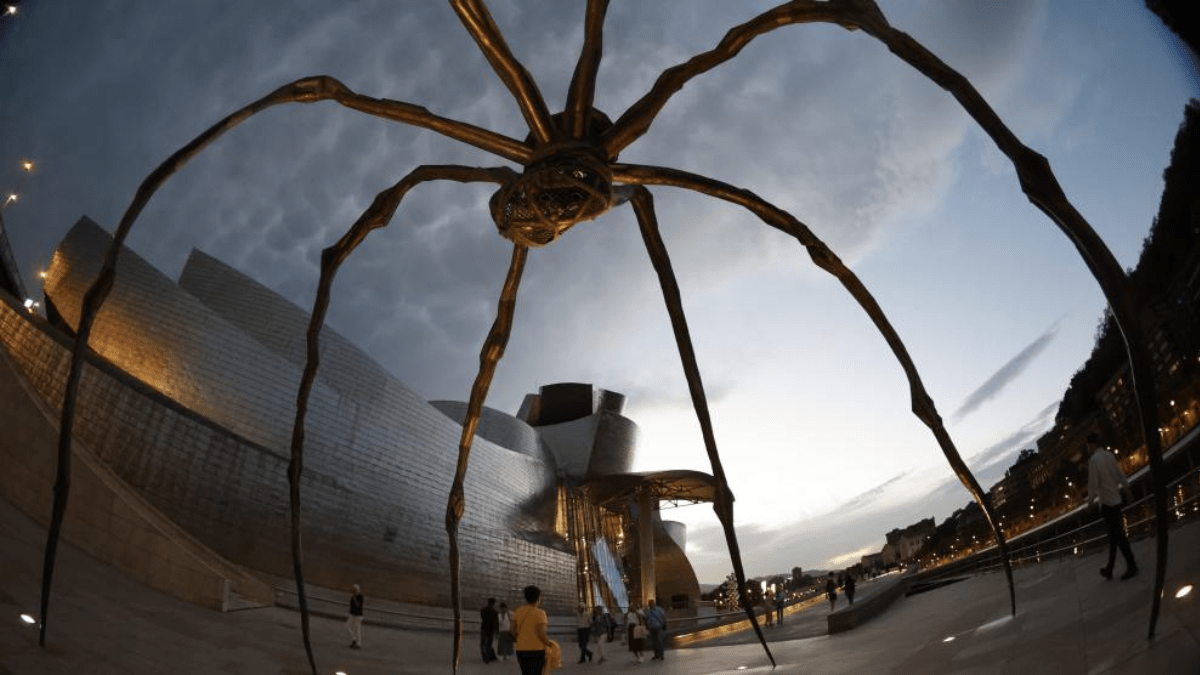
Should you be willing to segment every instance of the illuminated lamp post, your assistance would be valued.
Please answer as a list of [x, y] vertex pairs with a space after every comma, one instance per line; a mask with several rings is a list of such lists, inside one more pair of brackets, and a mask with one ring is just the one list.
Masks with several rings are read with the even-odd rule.
[[[0, 252], [3, 256], [5, 265], [12, 271], [12, 281], [15, 285], [14, 290], [19, 297], [27, 295], [24, 286], [16, 261], [11, 252], [5, 223], [3, 217], [0, 218]], [[20, 163], [21, 173], [16, 188], [9, 192], [0, 204], [0, 214], [18, 199], [21, 187], [32, 172], [35, 166], [34, 161], [27, 159], [22, 159]], [[26, 296], [24, 303], [25, 310], [32, 312], [40, 305]], [[7, 5], [8, 9], [0, 16], [15, 14], [15, 5]]]
[[[27, 177], [31, 174], [35, 166], [33, 160], [23, 159], [20, 164], [22, 172], [16, 187], [6, 195], [2, 204], [0, 204], [0, 210], [6, 209], [10, 205], [18, 199], [21, 190]], [[15, 6], [9, 5], [11, 10], [4, 13], [9, 14], [15, 13]]]

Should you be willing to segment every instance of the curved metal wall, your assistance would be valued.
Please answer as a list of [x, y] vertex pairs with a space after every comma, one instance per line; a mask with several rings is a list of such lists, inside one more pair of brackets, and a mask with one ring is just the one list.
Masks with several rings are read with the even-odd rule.
[[586, 474], [590, 478], [629, 473], [632, 469], [633, 461], [638, 439], [638, 426], [631, 420], [613, 412], [602, 411], [599, 415], [591, 454]]
[[662, 520], [661, 523], [666, 533], [675, 543], [681, 550], [686, 550], [687, 534], [687, 526], [683, 522]]
[[538, 419], [530, 421], [534, 426], [553, 425], [574, 421], [591, 415], [595, 412], [597, 395], [596, 391], [591, 384], [573, 383], [556, 383], [540, 387], [540, 403]]
[[[536, 430], [522, 420], [491, 408], [483, 407], [476, 431], [476, 435], [500, 446], [540, 460], [553, 463], [553, 459], [542, 446]], [[430, 401], [430, 405], [437, 409], [460, 425], [466, 416], [468, 403], [459, 401]]]
[[687, 615], [695, 613], [700, 593], [699, 585], [693, 568], [685, 553], [684, 547], [680, 545], [670, 531], [671, 525], [656, 518], [654, 532], [656, 580], [656, 594], [659, 604], [681, 614]]

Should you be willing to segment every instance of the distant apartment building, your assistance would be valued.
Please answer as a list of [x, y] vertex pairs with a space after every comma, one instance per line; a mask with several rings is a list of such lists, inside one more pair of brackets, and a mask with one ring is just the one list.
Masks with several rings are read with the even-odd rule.
[[886, 548], [891, 547], [893, 555], [898, 563], [906, 563], [912, 561], [920, 550], [936, 531], [935, 520], [931, 517], [902, 529], [898, 528], [886, 534], [887, 545], [881, 554], [886, 558], [890, 556]]

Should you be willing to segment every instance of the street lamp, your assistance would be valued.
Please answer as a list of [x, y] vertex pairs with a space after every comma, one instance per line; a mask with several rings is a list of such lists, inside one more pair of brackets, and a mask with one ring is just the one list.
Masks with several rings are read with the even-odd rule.
[[[27, 177], [32, 172], [35, 167], [35, 163], [31, 160], [27, 159], [22, 159], [20, 163], [22, 174], [16, 186], [6, 197], [0, 206], [0, 210], [6, 208], [12, 203], [16, 201]], [[15, 6], [9, 5], [9, 10], [6, 14], [15, 14]]]

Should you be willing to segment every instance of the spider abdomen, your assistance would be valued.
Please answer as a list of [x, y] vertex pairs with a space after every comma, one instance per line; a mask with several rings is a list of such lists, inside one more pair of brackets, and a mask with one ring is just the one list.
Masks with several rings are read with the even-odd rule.
[[612, 175], [607, 165], [589, 150], [574, 150], [553, 155], [530, 164], [518, 177], [502, 186], [490, 199], [490, 209], [500, 234], [511, 241], [530, 247], [540, 247], [550, 243], [578, 222], [594, 219], [609, 209], [612, 202]]

